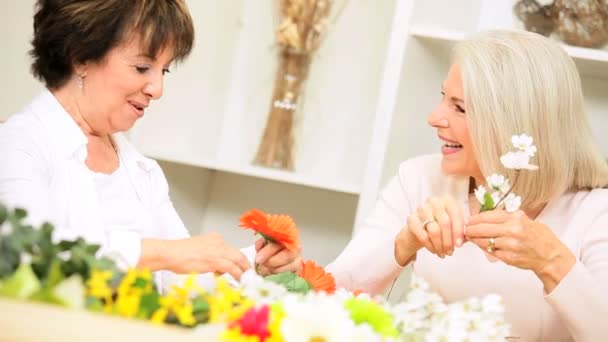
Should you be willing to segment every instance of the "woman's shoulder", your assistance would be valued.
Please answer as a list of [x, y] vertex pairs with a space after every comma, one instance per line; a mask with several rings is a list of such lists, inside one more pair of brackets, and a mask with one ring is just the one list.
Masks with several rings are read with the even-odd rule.
[[11, 115], [6, 122], [0, 124], [0, 149], [5, 153], [17, 149], [30, 152], [34, 150], [44, 151], [46, 146], [45, 139], [48, 135], [42, 123], [37, 116], [27, 109]]

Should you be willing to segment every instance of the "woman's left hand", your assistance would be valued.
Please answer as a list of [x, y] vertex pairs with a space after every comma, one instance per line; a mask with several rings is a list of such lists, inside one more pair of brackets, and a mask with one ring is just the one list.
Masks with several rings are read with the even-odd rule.
[[492, 210], [471, 216], [465, 230], [465, 237], [487, 252], [509, 265], [524, 269], [532, 270], [544, 284], [545, 290], [548, 293], [554, 288], [576, 263], [576, 258], [568, 248], [557, 237], [548, 226], [530, 219], [522, 210], [511, 213], [501, 210]]
[[301, 269], [302, 259], [300, 253], [298, 252], [288, 250], [279, 244], [271, 242], [264, 244], [264, 239], [260, 238], [255, 242], [256, 254], [255, 260], [257, 267], [258, 274], [265, 276], [266, 275], [290, 271], [297, 272]]

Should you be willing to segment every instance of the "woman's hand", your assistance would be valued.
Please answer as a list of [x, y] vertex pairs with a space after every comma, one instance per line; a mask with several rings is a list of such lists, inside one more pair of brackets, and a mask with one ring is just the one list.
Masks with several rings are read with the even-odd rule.
[[454, 248], [462, 245], [464, 238], [464, 224], [462, 211], [452, 196], [447, 195], [442, 197], [431, 197], [413, 213], [408, 217], [406, 227], [403, 228], [397, 236], [395, 242], [395, 256], [399, 264], [404, 265], [411, 259], [420, 248], [425, 247], [431, 252], [443, 258], [447, 255], [452, 255]]
[[166, 240], [144, 239], [142, 243], [142, 256], [137, 267], [155, 270], [168, 270], [180, 274], [193, 272], [200, 273], [213, 272], [219, 274], [227, 273], [236, 279], [240, 278], [243, 272], [250, 268], [247, 258], [237, 249], [227, 244], [219, 233], [210, 233], [179, 240]]
[[255, 242], [256, 254], [256, 258], [257, 270], [260, 275], [266, 275], [290, 271], [296, 272], [300, 271], [302, 260], [301, 256], [299, 252], [290, 251], [284, 248], [282, 245], [271, 242], [264, 244], [264, 239], [260, 238]]
[[472, 216], [466, 228], [466, 237], [484, 250], [507, 264], [523, 269], [533, 270], [543, 283], [547, 294], [554, 288], [576, 263], [576, 258], [572, 253], [557, 237], [550, 228], [543, 224], [530, 219], [523, 211], [509, 213], [503, 210], [492, 210]]

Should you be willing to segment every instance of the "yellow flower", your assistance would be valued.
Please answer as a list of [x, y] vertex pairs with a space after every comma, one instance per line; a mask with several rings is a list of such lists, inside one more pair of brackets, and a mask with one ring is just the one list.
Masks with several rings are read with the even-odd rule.
[[209, 318], [210, 323], [227, 322], [237, 320], [242, 317], [245, 312], [251, 308], [254, 304], [252, 300], [244, 298], [241, 294], [241, 292], [230, 287], [224, 279], [216, 279], [216, 290], [214, 295], [208, 297], [210, 309]]
[[113, 305], [112, 296], [112, 289], [109, 287], [108, 282], [113, 276], [112, 272], [108, 270], [104, 271], [93, 269], [90, 277], [86, 282], [88, 295], [97, 298], [104, 300], [104, 311], [111, 314]]
[[193, 308], [190, 296], [194, 291], [201, 293], [205, 292], [195, 283], [195, 274], [191, 274], [184, 282], [182, 287], [174, 285], [166, 296], [162, 296], [159, 301], [161, 307], [154, 312], [151, 319], [153, 323], [160, 324], [164, 322], [169, 313], [173, 313], [180, 323], [184, 325], [191, 326], [197, 324], [193, 314]]
[[108, 286], [108, 282], [113, 276], [111, 271], [102, 271], [93, 269], [90, 277], [86, 283], [87, 287], [87, 291], [89, 295], [97, 298], [104, 299], [112, 294], [112, 289]]
[[162, 307], [157, 310], [154, 313], [150, 319], [153, 324], [160, 325], [164, 322], [169, 312], [169, 308], [167, 308]]
[[[234, 329], [229, 329], [224, 331], [221, 336], [222, 341], [239, 342], [261, 342], [258, 336], [252, 335], [245, 335], [241, 334], [241, 332], [239, 328], [232, 328]], [[269, 339], [264, 340], [269, 342]]]
[[[118, 286], [115, 311], [120, 315], [124, 317], [135, 317], [138, 313], [140, 309], [140, 304], [142, 296], [153, 291], [152, 278], [151, 272], [148, 270], [140, 270], [133, 268], [128, 270], [127, 274], [123, 278]], [[142, 279], [146, 282], [144, 288], [138, 285], [136, 286], [138, 279]]]
[[116, 300], [116, 307], [118, 314], [122, 316], [131, 318], [136, 316], [139, 311], [141, 296], [141, 294], [137, 293], [130, 293], [128, 294], [123, 294], [118, 296]]
[[184, 303], [183, 305], [174, 307], [174, 311], [179, 322], [184, 325], [189, 326], [195, 325], [196, 321], [193, 315], [193, 308], [191, 303]]

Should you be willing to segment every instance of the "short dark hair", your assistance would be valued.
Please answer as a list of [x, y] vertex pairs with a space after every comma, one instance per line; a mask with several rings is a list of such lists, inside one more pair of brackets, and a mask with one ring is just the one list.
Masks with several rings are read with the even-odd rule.
[[110, 50], [117, 46], [132, 35], [138, 35], [148, 55], [153, 57], [165, 47], [173, 48], [174, 60], [181, 61], [188, 56], [194, 43], [194, 32], [193, 23], [184, 0], [38, 0], [34, 17], [34, 35], [30, 54], [33, 58], [32, 69], [33, 74], [50, 88], [59, 88], [67, 82], [73, 73], [73, 66], [91, 61], [100, 62]]

